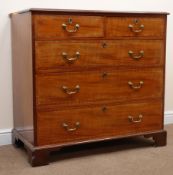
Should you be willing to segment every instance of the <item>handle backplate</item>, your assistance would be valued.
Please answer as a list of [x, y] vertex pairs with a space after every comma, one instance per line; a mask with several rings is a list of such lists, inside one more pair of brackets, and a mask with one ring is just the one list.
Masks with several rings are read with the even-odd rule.
[[78, 31], [80, 27], [80, 25], [79, 24], [75, 24], [73, 27], [73, 29], [69, 29], [69, 26], [71, 26], [73, 22], [71, 18], [68, 19], [68, 24], [64, 23], [62, 24], [62, 28], [69, 33], [74, 33]]
[[134, 24], [129, 24], [128, 26], [129, 28], [132, 32], [137, 34], [142, 32], [144, 29], [144, 25], [139, 23], [139, 20], [138, 19], [134, 19]]

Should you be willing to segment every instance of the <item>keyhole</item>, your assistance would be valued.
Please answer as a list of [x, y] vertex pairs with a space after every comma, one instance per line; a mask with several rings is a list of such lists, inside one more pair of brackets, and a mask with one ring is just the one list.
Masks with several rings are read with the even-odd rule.
[[69, 18], [68, 21], [69, 24], [72, 24], [72, 18]]
[[136, 24], [140, 21], [138, 19], [134, 19], [134, 23]]
[[105, 78], [108, 76], [107, 72], [103, 72], [102, 77]]
[[107, 46], [108, 45], [104, 42], [102, 45], [103, 48], [106, 48]]
[[102, 106], [102, 111], [105, 112], [106, 112], [107, 108], [105, 105], [103, 108]]

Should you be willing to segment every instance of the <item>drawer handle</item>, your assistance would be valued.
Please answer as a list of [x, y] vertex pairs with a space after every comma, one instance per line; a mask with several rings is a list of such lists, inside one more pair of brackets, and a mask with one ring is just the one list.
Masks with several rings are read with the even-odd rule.
[[80, 90], [80, 86], [78, 85], [76, 85], [74, 89], [69, 88], [66, 86], [62, 86], [63, 91], [67, 94], [70, 95], [72, 95], [78, 93]]
[[128, 25], [130, 26], [128, 26], [131, 31], [135, 33], [139, 33], [143, 31], [144, 27], [144, 25], [143, 24], [139, 25], [139, 20], [137, 19], [134, 20], [134, 25], [130, 24]]
[[140, 89], [144, 83], [143, 81], [140, 81], [139, 84], [134, 84], [133, 82], [129, 81], [128, 84], [132, 89]]
[[65, 123], [62, 124], [62, 126], [67, 130], [65, 131], [71, 132], [76, 131], [80, 126], [80, 122], [76, 122], [75, 125], [75, 127], [73, 128], [69, 128], [69, 125]]
[[62, 55], [65, 60], [69, 63], [72, 63], [75, 62], [78, 58], [79, 60], [80, 54], [81, 53], [77, 52], [75, 53], [75, 57], [68, 58], [68, 54], [65, 52], [63, 52]]
[[79, 24], [75, 24], [74, 27], [74, 29], [68, 29], [68, 25], [72, 25], [73, 22], [71, 18], [68, 19], [68, 24], [63, 23], [62, 25], [63, 29], [69, 33], [74, 33], [78, 31], [80, 27], [80, 25]]
[[133, 123], [141, 123], [142, 121], [143, 116], [140, 114], [137, 119], [133, 119], [135, 118], [132, 116], [128, 116], [129, 121]]
[[141, 24], [139, 27], [139, 29], [135, 29], [135, 27], [131, 24], [130, 23], [128, 27], [132, 30], [131, 31], [135, 33], [139, 33], [143, 31], [144, 27], [145, 26]]
[[140, 54], [136, 54], [132, 51], [130, 49], [128, 53], [129, 55], [129, 56], [135, 60], [138, 60], [144, 57], [144, 51], [142, 50], [138, 53]]

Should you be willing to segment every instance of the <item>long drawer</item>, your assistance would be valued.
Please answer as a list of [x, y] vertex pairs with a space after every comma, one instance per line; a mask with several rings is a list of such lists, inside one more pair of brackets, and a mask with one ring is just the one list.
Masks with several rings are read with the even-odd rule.
[[104, 106], [104, 105], [88, 107], [82, 108], [82, 107], [75, 109], [64, 109], [56, 111], [41, 111], [37, 112], [37, 145], [56, 144], [63, 144], [71, 142], [90, 140], [115, 137], [124, 135], [123, 136], [145, 132], [149, 131], [153, 131], [162, 129], [162, 120], [163, 122], [162, 110], [163, 108], [161, 100], [157, 100], [159, 101], [154, 101], [138, 103], [127, 104], [121, 105], [110, 105]]
[[48, 74], [40, 74], [36, 75], [36, 99], [37, 105], [66, 104], [64, 105], [90, 103], [100, 101], [124, 101], [134, 99], [138, 99], [155, 98], [162, 97], [163, 93], [163, 70], [158, 68], [152, 69], [144, 69], [142, 70], [138, 69], [134, 69], [128, 70], [124, 69], [108, 71], [104, 70], [97, 71], [77, 72], [71, 72]]
[[163, 17], [146, 17], [137, 16], [133, 17], [111, 17], [107, 18], [106, 29], [106, 35], [108, 38], [117, 37], [137, 37], [135, 38], [142, 37], [146, 37], [163, 38], [165, 29], [164, 30], [165, 24], [165, 18]]
[[95, 16], [84, 16], [64, 15], [36, 15], [35, 17], [34, 15], [34, 20], [35, 28], [34, 26], [35, 35], [35, 39], [37, 40], [44, 39], [53, 40], [62, 38], [66, 38], [93, 37], [104, 37], [104, 26], [103, 28], [104, 22], [103, 17]]
[[80, 68], [98, 66], [143, 66], [158, 66], [163, 65], [164, 61], [164, 42], [161, 40], [94, 40], [96, 41], [90, 40], [89, 41], [85, 40], [79, 41], [75, 40], [70, 41], [38, 41], [35, 43], [36, 53], [36, 70], [43, 69], [55, 69], [59, 68], [67, 70], [71, 68], [75, 68], [79, 67]]

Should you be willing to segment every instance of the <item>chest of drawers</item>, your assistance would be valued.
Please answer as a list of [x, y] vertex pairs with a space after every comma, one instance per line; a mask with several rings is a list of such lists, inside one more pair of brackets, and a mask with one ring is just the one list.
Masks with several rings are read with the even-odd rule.
[[152, 137], [158, 147], [166, 145], [166, 132], [163, 127], [165, 59], [166, 25], [167, 13], [108, 12], [96, 11], [50, 10], [36, 9], [31, 9], [17, 13], [11, 14], [12, 32], [13, 70], [13, 84], [14, 118], [13, 143], [16, 145], [24, 144], [28, 152], [30, 163], [34, 166], [48, 164], [49, 152], [68, 146], [93, 142], [106, 141], [118, 138], [138, 136]]

